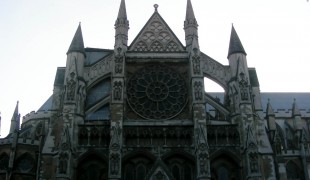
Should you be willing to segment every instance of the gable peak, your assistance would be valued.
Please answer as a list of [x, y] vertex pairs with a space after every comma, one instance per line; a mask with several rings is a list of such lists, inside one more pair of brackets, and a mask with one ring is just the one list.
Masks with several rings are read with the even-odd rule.
[[157, 12], [158, 12], [158, 9], [159, 5], [158, 4], [154, 4], [154, 11]]
[[133, 41], [130, 46], [129, 51], [152, 52], [177, 52], [184, 51], [184, 47], [177, 37], [175, 35], [173, 32], [163, 19], [158, 12], [157, 7], [158, 9], [158, 5], [154, 5], [155, 10], [153, 14], [142, 29], [137, 36]]

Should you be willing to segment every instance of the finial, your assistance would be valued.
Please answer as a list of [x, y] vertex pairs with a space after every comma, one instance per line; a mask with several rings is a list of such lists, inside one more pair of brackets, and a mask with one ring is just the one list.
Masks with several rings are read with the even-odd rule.
[[154, 4], [155, 12], [158, 12], [158, 9], [157, 11], [158, 7], [158, 4]]

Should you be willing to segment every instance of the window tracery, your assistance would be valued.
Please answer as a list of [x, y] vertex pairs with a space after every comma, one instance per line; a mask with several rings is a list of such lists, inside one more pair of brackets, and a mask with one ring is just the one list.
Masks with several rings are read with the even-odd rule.
[[146, 119], [168, 119], [173, 117], [179, 114], [187, 103], [187, 92], [186, 83], [182, 77], [171, 69], [166, 66], [162, 65], [155, 65], [140, 69], [130, 78], [127, 85], [127, 96], [128, 102], [131, 107], [137, 114]]

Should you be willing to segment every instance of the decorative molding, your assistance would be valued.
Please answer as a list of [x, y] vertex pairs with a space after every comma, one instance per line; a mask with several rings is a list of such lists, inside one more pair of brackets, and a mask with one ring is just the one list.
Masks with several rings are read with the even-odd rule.
[[184, 51], [184, 48], [177, 38], [173, 33], [168, 26], [160, 16], [157, 12], [151, 18], [148, 23], [145, 27], [140, 33], [132, 44], [129, 50], [131, 51], [148, 52], [146, 51], [157, 52], [177, 52]]

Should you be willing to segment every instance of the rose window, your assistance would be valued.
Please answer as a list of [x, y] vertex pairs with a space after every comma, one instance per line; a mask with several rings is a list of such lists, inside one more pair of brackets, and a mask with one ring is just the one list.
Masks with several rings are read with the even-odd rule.
[[127, 86], [127, 95], [128, 102], [130, 106], [137, 114], [146, 119], [168, 119], [173, 117], [179, 114], [187, 103], [187, 94], [186, 83], [184, 79], [177, 73], [168, 67], [163, 65], [155, 65], [144, 68], [137, 71], [129, 80]]

